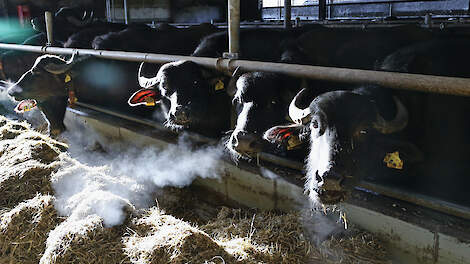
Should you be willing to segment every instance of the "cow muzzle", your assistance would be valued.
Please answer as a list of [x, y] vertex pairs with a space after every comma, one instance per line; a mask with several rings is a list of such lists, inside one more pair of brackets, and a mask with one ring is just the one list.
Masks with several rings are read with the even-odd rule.
[[249, 158], [253, 156], [253, 155], [262, 151], [264, 146], [263, 141], [260, 137], [249, 133], [245, 131], [234, 132], [231, 137], [229, 142], [230, 146], [228, 147], [236, 152], [241, 155]]
[[174, 123], [178, 125], [185, 126], [189, 125], [190, 121], [189, 114], [189, 109], [188, 109], [184, 107], [177, 107], [175, 111], [171, 113], [170, 114], [170, 118], [172, 121]]
[[346, 199], [348, 191], [345, 188], [344, 184], [346, 177], [342, 174], [334, 170], [330, 170], [326, 172], [321, 176], [319, 175], [318, 170], [315, 174], [316, 179], [317, 183], [317, 188], [314, 189], [318, 196], [322, 204], [335, 204], [340, 202]]
[[23, 89], [19, 86], [18, 85], [14, 85], [10, 87], [9, 86], [7, 93], [8, 91], [8, 95], [16, 99], [25, 99], [22, 96]]

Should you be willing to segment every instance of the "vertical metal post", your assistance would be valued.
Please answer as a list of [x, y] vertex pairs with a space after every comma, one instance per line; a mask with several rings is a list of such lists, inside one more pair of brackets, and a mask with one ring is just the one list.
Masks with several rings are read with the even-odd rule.
[[229, 53], [224, 55], [225, 57], [237, 59], [238, 58], [239, 48], [240, 23], [240, 0], [228, 0], [228, 23], [229, 27], [228, 31], [229, 35]]
[[7, 0], [0, 0], [0, 14], [1, 14], [3, 18], [7, 19], [9, 18], [8, 9], [8, 4]]
[[291, 0], [284, 0], [284, 8], [285, 12], [284, 17], [284, 27], [286, 28], [290, 28], [292, 27], [291, 20]]
[[50, 11], [46, 11], [45, 14], [46, 31], [47, 37], [47, 44], [48, 46], [52, 45], [53, 41], [53, 21], [52, 14]]
[[111, 13], [111, 0], [106, 0], [106, 18], [107, 22], [112, 22]]
[[127, 0], [123, 0], [123, 4], [124, 14], [125, 24], [129, 24], [129, 16], [128, 9]]
[[326, 5], [326, 0], [319, 0], [318, 5], [319, 11], [318, 16], [318, 20], [321, 21], [325, 20], [326, 18], [326, 10], [327, 12]]

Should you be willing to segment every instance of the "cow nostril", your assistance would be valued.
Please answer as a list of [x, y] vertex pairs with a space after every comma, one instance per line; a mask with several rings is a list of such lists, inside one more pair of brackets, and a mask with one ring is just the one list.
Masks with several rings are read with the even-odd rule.
[[318, 183], [324, 182], [323, 181], [322, 177], [318, 174], [318, 171], [316, 171], [316, 175], [315, 176]]
[[236, 136], [233, 136], [231, 140], [231, 145], [235, 147], [238, 145], [238, 140]]

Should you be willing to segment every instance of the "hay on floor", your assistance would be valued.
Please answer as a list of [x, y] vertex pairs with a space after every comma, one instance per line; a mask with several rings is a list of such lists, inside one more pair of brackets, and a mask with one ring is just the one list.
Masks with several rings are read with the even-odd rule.
[[48, 237], [49, 231], [62, 221], [57, 215], [56, 211], [52, 203], [54, 199], [51, 195], [38, 195], [32, 199], [23, 202], [14, 208], [1, 214], [0, 217], [0, 254], [2, 257], [0, 263], [32, 263], [37, 264], [45, 249], [45, 242]]
[[31, 199], [38, 193], [47, 194], [53, 193], [49, 179], [52, 172], [58, 168], [61, 163], [57, 161], [58, 155], [67, 149], [66, 145], [31, 129], [29, 124], [22, 122], [17, 122], [8, 120], [4, 117], [0, 115], [0, 191], [3, 199], [0, 199], [0, 208], [11, 208], [23, 201]]
[[127, 217], [123, 224], [109, 228], [103, 227], [103, 219], [94, 214], [84, 218], [59, 217], [53, 205], [55, 199], [51, 185], [51, 174], [60, 171], [67, 146], [44, 135], [30, 129], [29, 125], [8, 120], [0, 116], [0, 192], [2, 196], [0, 203], [0, 263], [38, 263], [42, 264], [65, 263], [204, 263], [212, 264], [233, 263], [365, 263], [379, 264], [387, 263], [387, 254], [380, 241], [370, 234], [361, 231], [347, 233], [340, 238], [332, 238], [315, 247], [309, 240], [299, 214], [213, 206], [198, 199], [198, 194], [191, 193], [190, 189], [166, 189], [159, 194], [157, 205], [140, 212], [129, 207], [125, 213]]

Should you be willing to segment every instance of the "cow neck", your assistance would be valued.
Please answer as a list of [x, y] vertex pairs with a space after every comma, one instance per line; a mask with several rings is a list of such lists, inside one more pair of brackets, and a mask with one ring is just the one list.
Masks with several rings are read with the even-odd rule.
[[66, 85], [64, 86], [68, 97], [68, 100], [69, 106], [73, 107], [77, 101], [76, 93], [77, 93], [76, 89], [76, 85], [74, 85], [74, 80], [76, 76], [70, 71], [60, 75], [60, 80]]

